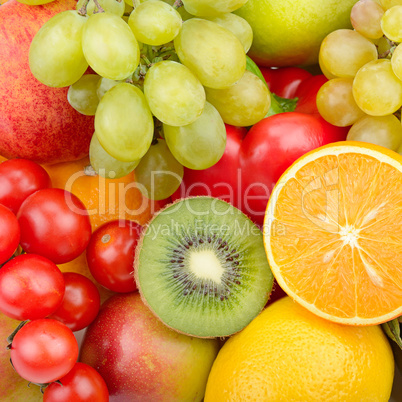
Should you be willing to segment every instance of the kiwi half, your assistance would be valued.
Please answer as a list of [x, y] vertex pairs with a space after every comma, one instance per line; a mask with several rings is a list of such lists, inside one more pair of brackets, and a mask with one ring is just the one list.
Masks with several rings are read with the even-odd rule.
[[160, 320], [176, 331], [192, 336], [209, 338], [228, 336], [241, 330], [256, 317], [266, 304], [272, 289], [273, 279], [264, 248], [262, 234], [259, 228], [242, 212], [228, 203], [212, 197], [198, 197], [184, 199], [170, 205], [155, 215], [143, 233], [136, 250], [135, 273], [136, 282], [143, 300]]

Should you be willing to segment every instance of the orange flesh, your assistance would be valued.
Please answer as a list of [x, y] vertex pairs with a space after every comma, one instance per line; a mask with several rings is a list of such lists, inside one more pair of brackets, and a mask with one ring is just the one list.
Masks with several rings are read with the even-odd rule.
[[345, 153], [337, 155], [327, 155], [306, 164], [297, 171], [294, 177], [289, 179], [279, 194], [273, 213], [273, 220], [270, 230], [270, 247], [280, 282], [285, 288], [326, 315], [337, 317], [338, 321], [348, 323], [362, 323], [373, 320], [385, 321], [402, 313], [402, 173], [394, 167], [371, 156], [355, 153]]

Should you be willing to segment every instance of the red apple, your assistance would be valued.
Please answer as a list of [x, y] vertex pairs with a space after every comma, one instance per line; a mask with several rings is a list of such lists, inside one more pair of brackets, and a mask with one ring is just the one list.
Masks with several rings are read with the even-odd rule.
[[110, 396], [110, 401], [122, 402], [147, 401], [199, 401], [203, 399], [207, 380], [212, 364], [218, 352], [220, 342], [216, 339], [207, 339], [193, 338], [176, 332], [170, 329], [154, 316], [141, 300], [139, 292], [114, 295], [104, 303], [97, 318], [87, 329], [82, 343], [80, 361], [94, 367], [106, 381]]
[[54, 15], [65, 10], [74, 9], [77, 1], [71, 0], [58, 0], [41, 6], [30, 6], [20, 3], [15, 0], [10, 0], [0, 7], [0, 103], [1, 107], [0, 120], [0, 154], [8, 158], [20, 157], [33, 160], [39, 163], [52, 163], [80, 159], [88, 153], [90, 140], [94, 130], [93, 123], [93, 117], [84, 116], [75, 111], [67, 102], [67, 88], [50, 88], [37, 81], [30, 71], [28, 61], [29, 48], [33, 37], [42, 25]]

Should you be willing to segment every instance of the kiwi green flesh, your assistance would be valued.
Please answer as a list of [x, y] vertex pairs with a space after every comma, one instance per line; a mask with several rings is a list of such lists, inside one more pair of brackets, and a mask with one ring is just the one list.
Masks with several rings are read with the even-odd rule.
[[273, 279], [264, 248], [262, 234], [258, 227], [240, 211], [226, 202], [210, 197], [197, 197], [182, 200], [170, 205], [154, 217], [144, 232], [136, 258], [136, 280], [142, 297], [151, 310], [168, 326], [179, 332], [198, 337], [226, 337], [241, 330], [256, 317], [266, 304], [272, 289]]

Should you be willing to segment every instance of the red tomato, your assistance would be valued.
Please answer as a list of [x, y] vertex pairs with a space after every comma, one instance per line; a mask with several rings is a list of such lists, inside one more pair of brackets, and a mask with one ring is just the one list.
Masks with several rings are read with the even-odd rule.
[[0, 164], [0, 204], [4, 205], [16, 214], [23, 201], [31, 194], [40, 189], [51, 187], [51, 181], [49, 176], [45, 169], [36, 163], [25, 159], [10, 159]]
[[260, 70], [264, 77], [266, 81], [271, 92], [281, 97], [288, 98], [293, 98], [297, 96], [296, 92], [301, 83], [311, 77], [312, 77], [312, 74], [305, 70], [297, 67], [286, 67], [274, 69], [264, 67], [260, 67]]
[[18, 221], [15, 215], [11, 210], [4, 206], [0, 204], [0, 264], [2, 264], [12, 257], [19, 244], [20, 238], [20, 229]]
[[309, 151], [329, 143], [340, 141], [344, 139], [343, 130], [331, 129], [323, 125], [321, 120], [312, 115], [295, 112], [289, 112], [271, 116], [262, 120], [253, 126], [242, 143], [239, 154], [240, 166], [242, 174], [243, 204], [239, 207], [258, 224], [262, 224], [269, 197], [274, 186], [288, 167], [300, 157]]
[[100, 297], [98, 289], [90, 279], [80, 274], [72, 272], [63, 273], [65, 285], [65, 290], [64, 297], [61, 304], [55, 312], [48, 317], [60, 321], [73, 331], [78, 331], [88, 326], [96, 317], [99, 311], [100, 305]]
[[93, 276], [101, 285], [110, 290], [121, 293], [135, 291], [136, 287], [133, 274], [133, 266], [135, 254], [135, 250], [141, 230], [141, 226], [135, 222], [126, 220], [115, 220], [106, 223], [99, 227], [93, 234], [87, 248], [86, 255], [89, 268]]
[[6, 315], [17, 320], [31, 320], [40, 318], [44, 318], [55, 311], [60, 305], [63, 299], [65, 288], [64, 277], [58, 267], [51, 261], [44, 257], [33, 254], [24, 254], [14, 258], [5, 264], [0, 270], [0, 310]]
[[59, 321], [45, 318], [31, 321], [24, 325], [16, 334], [12, 341], [10, 354], [13, 366], [18, 374], [30, 382], [42, 384], [49, 383], [57, 380], [67, 374], [74, 366], [77, 360], [79, 350], [77, 341], [72, 331]]
[[40, 190], [31, 195], [23, 202], [17, 215], [21, 230], [21, 238], [20, 243], [23, 249], [29, 253], [35, 253], [44, 256], [57, 264], [60, 264], [68, 262], [79, 256], [85, 249], [91, 237], [91, 226], [88, 214], [84, 205], [76, 196], [69, 192], [61, 189], [52, 188]]
[[43, 400], [45, 402], [107, 402], [109, 399], [109, 393], [105, 382], [99, 373], [93, 368], [86, 364], [78, 362], [68, 374], [58, 380], [61, 384], [55, 382], [51, 383], [44, 391]]

